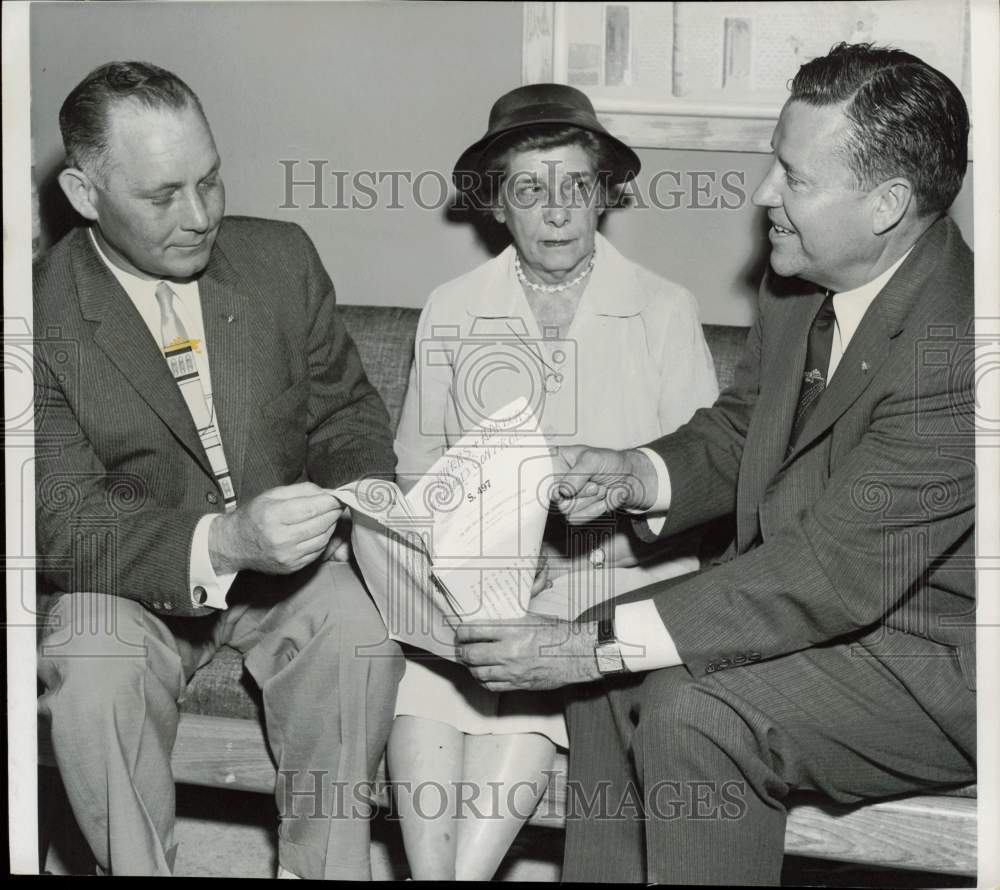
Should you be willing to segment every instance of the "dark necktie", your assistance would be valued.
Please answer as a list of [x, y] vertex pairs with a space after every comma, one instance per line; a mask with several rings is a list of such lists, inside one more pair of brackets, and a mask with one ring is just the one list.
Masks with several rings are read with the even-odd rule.
[[828, 293], [813, 322], [809, 332], [806, 358], [799, 398], [789, 443], [789, 450], [793, 448], [808, 418], [826, 387], [828, 370], [830, 363], [835, 322], [835, 314], [832, 293]]

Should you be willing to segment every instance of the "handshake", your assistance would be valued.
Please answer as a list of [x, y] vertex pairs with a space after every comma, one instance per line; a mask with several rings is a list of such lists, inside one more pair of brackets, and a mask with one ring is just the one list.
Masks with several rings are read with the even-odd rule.
[[621, 510], [639, 513], [648, 512], [656, 502], [659, 483], [655, 466], [646, 454], [636, 449], [620, 451], [578, 445], [558, 447], [554, 456], [559, 476], [553, 488], [553, 503], [571, 524], [584, 524], [610, 512]]

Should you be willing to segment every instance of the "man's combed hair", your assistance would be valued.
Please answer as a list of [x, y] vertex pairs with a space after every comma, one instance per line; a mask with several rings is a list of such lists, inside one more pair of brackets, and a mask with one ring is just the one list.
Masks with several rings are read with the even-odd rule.
[[115, 61], [103, 65], [90, 72], [69, 94], [60, 109], [59, 122], [68, 166], [94, 170], [99, 167], [107, 148], [107, 116], [111, 108], [119, 102], [133, 101], [147, 108], [165, 108], [178, 109], [193, 107], [204, 114], [196, 94], [177, 75], [149, 63], [133, 61]]
[[907, 178], [913, 186], [920, 216], [943, 215], [958, 194], [966, 171], [969, 119], [966, 104], [958, 88], [947, 77], [912, 54], [897, 49], [877, 47], [869, 43], [853, 44], [841, 43], [833, 47], [828, 55], [812, 60], [800, 68], [791, 85], [791, 98], [816, 106], [844, 105], [844, 112], [854, 125], [844, 147], [846, 160], [857, 179], [859, 187], [867, 189], [898, 175]]

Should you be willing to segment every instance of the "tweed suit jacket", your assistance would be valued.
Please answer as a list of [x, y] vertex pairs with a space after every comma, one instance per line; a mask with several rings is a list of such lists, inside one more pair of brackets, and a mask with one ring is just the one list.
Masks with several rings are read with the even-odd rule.
[[[222, 510], [223, 500], [188, 409], [156, 343], [130, 299], [96, 253], [85, 228], [75, 229], [36, 265], [34, 280], [36, 351], [36, 520], [41, 582], [47, 591], [98, 591], [135, 599], [154, 611], [178, 615], [210, 614], [211, 610], [191, 606], [188, 577], [193, 530], [201, 515]], [[356, 349], [336, 313], [334, 288], [311, 242], [299, 226], [253, 218], [225, 217], [199, 286], [207, 349], [211, 362], [216, 417], [238, 501], [244, 503], [266, 489], [306, 479], [332, 487], [369, 474], [392, 473], [395, 464], [388, 418], [380, 398], [366, 378]]]
[[834, 642], [859, 640], [873, 650], [951, 655], [953, 678], [974, 689], [974, 528], [973, 258], [955, 225], [945, 217], [931, 225], [870, 307], [793, 449], [788, 450], [804, 365], [808, 331], [824, 297], [812, 285], [771, 275], [762, 285], [758, 313], [733, 383], [711, 408], [699, 410], [688, 424], [651, 445], [663, 457], [670, 472], [672, 498], [663, 536], [735, 512], [737, 537], [725, 562], [653, 595], [656, 606], [686, 666], [696, 676]]

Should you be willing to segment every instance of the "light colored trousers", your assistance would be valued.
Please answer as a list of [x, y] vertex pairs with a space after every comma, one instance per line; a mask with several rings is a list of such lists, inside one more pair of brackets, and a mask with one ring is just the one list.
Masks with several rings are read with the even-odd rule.
[[120, 875], [169, 875], [177, 852], [173, 838], [175, 794], [170, 762], [185, 687], [196, 670], [208, 663], [223, 644], [237, 649], [262, 692], [268, 742], [280, 772], [276, 794], [280, 819], [278, 856], [281, 866], [304, 878], [370, 879], [369, 822], [364, 807], [354, 806], [355, 790], [372, 781], [391, 727], [396, 687], [404, 665], [397, 645], [389, 639], [376, 609], [350, 565], [325, 561], [286, 578], [241, 577], [229, 596], [230, 608], [205, 618], [165, 618], [152, 613], [133, 600], [101, 594], [63, 594], [53, 604], [38, 650], [38, 674], [45, 688], [38, 704], [40, 717], [49, 722], [53, 750], [73, 813], [102, 871]]

